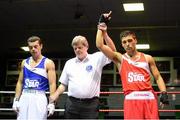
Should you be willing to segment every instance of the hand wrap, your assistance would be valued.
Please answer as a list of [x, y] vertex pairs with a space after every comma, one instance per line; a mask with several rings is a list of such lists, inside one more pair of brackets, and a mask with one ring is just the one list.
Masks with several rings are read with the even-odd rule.
[[164, 103], [162, 104], [167, 104], [168, 106], [169, 103], [168, 96], [167, 92], [163, 91], [162, 93], [161, 91], [160, 98], [160, 102]]
[[107, 24], [110, 20], [109, 21], [109, 17], [106, 18], [102, 13], [101, 16], [99, 18], [98, 24], [103, 23]]
[[53, 103], [49, 103], [47, 107], [48, 111], [49, 111], [48, 116], [50, 116], [54, 114], [55, 108], [55, 104]]
[[19, 110], [20, 105], [19, 104], [19, 99], [15, 97], [13, 101], [13, 106], [12, 107], [15, 112], [18, 112]]

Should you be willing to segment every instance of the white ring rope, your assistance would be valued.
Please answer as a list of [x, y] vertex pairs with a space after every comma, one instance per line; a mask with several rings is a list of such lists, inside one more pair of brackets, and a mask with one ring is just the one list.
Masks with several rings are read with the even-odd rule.
[[[0, 94], [15, 94], [15, 91], [0, 91]], [[11, 108], [0, 108], [0, 111], [13, 111], [13, 109]], [[66, 110], [64, 109], [55, 109], [55, 111], [60, 112], [64, 112]], [[46, 92], [46, 94], [49, 94], [49, 92]], [[65, 94], [67, 94], [67, 92], [62, 93]]]
[[[7, 94], [5, 93], [11, 94], [15, 94], [15, 91], [0, 91], [0, 94]], [[67, 92], [65, 92], [62, 94], [67, 94]], [[49, 92], [46, 92], [44, 93], [49, 94]]]
[[[11, 108], [0, 108], [0, 111], [13, 111], [13, 109]], [[55, 111], [60, 112], [64, 112], [66, 110], [64, 109], [55, 109]]]

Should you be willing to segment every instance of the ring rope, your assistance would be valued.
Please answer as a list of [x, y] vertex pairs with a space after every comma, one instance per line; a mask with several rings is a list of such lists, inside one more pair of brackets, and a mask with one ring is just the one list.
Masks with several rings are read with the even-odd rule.
[[[100, 109], [99, 112], [124, 112], [124, 110], [122, 109]], [[159, 112], [180, 112], [180, 110], [174, 110], [168, 109], [170, 110], [167, 109], [165, 110], [159, 110]]]
[[[11, 94], [15, 94], [15, 91], [0, 91], [1, 94], [7, 94], [5, 93]], [[44, 93], [49, 94], [51, 92], [46, 92]], [[67, 92], [65, 92], [62, 94], [67, 94]]]
[[[13, 109], [11, 108], [0, 108], [0, 111], [13, 111]], [[61, 112], [65, 111], [65, 109], [55, 109], [55, 111]]]
[[[109, 92], [103, 91], [105, 92], [100, 92], [100, 94], [123, 94], [124, 92], [113, 91]], [[11, 94], [15, 93], [15, 91], [0, 91], [1, 94], [7, 94], [5, 93]], [[166, 93], [170, 94], [180, 94], [180, 92], [178, 91], [173, 91], [169, 92]], [[162, 92], [156, 92], [154, 93], [160, 94]], [[65, 92], [62, 94], [67, 94], [69, 92]], [[45, 92], [48, 94], [49, 94], [49, 92]]]
[[[99, 112], [124, 112], [124, 110], [122, 109], [100, 109]], [[159, 110], [159, 112], [180, 112], [180, 110], [174, 110], [168, 109], [170, 110]], [[0, 108], [0, 111], [13, 111], [13, 109], [11, 108]], [[55, 109], [56, 112], [63, 112], [66, 110], [64, 109]]]
[[[99, 112], [124, 112], [124, 110], [122, 109], [100, 109]], [[125, 92], [121, 92], [115, 91], [108, 92], [104, 91], [106, 92], [100, 92], [100, 94], [122, 94]], [[159, 110], [159, 112], [180, 112], [180, 110], [169, 110], [171, 109], [167, 110], [168, 109], [164, 110]], [[16, 92], [14, 91], [0, 91], [0, 93], [4, 94], [8, 93], [9, 94], [13, 94]], [[11, 108], [0, 108], [0, 111], [13, 111], [13, 109]], [[166, 92], [169, 94], [180, 94], [180, 92], [176, 91], [171, 91], [173, 92]], [[55, 109], [55, 111], [60, 112], [62, 112], [66, 110], [64, 109]], [[162, 92], [156, 92], [155, 93], [159, 94]], [[65, 94], [67, 94], [67, 92], [62, 93]], [[45, 92], [48, 94], [49, 94], [49, 92]]]
[[[123, 94], [125, 92], [121, 92], [116, 91], [112, 92], [100, 92], [100, 94]], [[173, 91], [169, 92], [166, 93], [170, 94], [180, 94], [180, 92], [178, 91]], [[156, 92], [154, 93], [160, 94], [162, 92]]]

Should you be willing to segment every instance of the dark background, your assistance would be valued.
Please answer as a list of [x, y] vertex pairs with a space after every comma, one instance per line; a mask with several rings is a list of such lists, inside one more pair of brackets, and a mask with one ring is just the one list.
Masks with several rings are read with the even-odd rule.
[[[101, 13], [112, 11], [112, 18], [109, 24], [109, 29], [108, 31], [113, 40], [116, 44], [117, 48], [121, 51], [123, 50], [120, 43], [119, 35], [122, 30], [129, 29], [135, 31], [138, 37], [138, 43], [146, 43], [150, 44], [150, 50], [146, 50], [145, 52], [158, 56], [179, 56], [180, 51], [179, 47], [180, 43], [180, 31], [179, 27], [180, 13], [179, 15], [180, 1], [178, 0], [0, 0], [0, 36], [1, 43], [0, 52], [2, 56], [9, 54], [19, 53], [23, 52], [18, 48], [21, 46], [25, 46], [27, 38], [33, 35], [40, 36], [44, 41], [44, 54], [56, 56], [73, 56], [73, 51], [70, 45], [72, 40], [75, 35], [82, 35], [86, 36], [89, 41], [90, 45], [89, 52], [93, 52], [97, 50], [95, 43], [96, 32], [97, 24], [98, 19]], [[129, 2], [143, 2], [145, 10], [140, 12], [125, 12], [122, 4]]]

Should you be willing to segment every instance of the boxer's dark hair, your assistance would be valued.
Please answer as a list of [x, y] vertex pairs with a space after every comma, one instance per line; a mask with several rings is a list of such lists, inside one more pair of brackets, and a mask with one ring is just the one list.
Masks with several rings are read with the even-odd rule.
[[42, 44], [42, 39], [41, 41], [40, 37], [36, 36], [32, 36], [28, 38], [27, 42], [32, 42], [39, 41], [39, 44]]
[[132, 35], [135, 40], [136, 38], [136, 36], [134, 32], [129, 30], [125, 30], [124, 32], [123, 30], [120, 34], [120, 39], [122, 40], [123, 37], [128, 37], [126, 36]]

